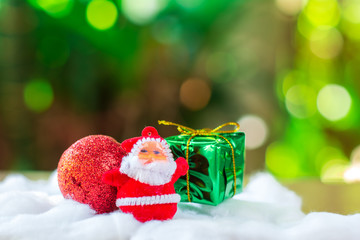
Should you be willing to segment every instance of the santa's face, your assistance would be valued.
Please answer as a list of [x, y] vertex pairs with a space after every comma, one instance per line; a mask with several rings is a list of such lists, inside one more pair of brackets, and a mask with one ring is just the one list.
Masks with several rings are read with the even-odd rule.
[[162, 185], [167, 183], [171, 181], [172, 176], [176, 169], [176, 164], [171, 157], [170, 159], [161, 143], [156, 141], [150, 141], [142, 143], [140, 147], [139, 145], [139, 150], [137, 154], [129, 153], [129, 155], [123, 158], [121, 166], [120, 171], [121, 172], [143, 183], [151, 185]]
[[140, 149], [139, 154], [138, 152], [138, 157], [141, 163], [145, 165], [156, 161], [163, 162], [168, 161], [167, 157], [165, 154], [164, 149], [159, 142], [156, 142], [153, 141], [149, 142], [145, 142]]

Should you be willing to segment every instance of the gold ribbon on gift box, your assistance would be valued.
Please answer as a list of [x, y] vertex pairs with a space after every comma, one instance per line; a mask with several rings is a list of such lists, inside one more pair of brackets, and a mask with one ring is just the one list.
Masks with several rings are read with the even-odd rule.
[[[192, 139], [196, 136], [215, 135], [222, 138], [223, 139], [228, 143], [231, 149], [232, 153], [233, 172], [234, 178], [234, 196], [236, 192], [236, 168], [234, 152], [234, 148], [228, 139], [223, 136], [218, 134], [229, 133], [233, 133], [237, 132], [240, 128], [239, 124], [235, 122], [229, 122], [221, 125], [213, 129], [206, 128], [202, 129], [194, 129], [175, 123], [173, 123], [168, 121], [160, 120], [159, 119], [158, 124], [169, 125], [177, 126], [177, 130], [182, 134], [186, 135], [190, 135], [190, 137], [187, 142], [186, 159], [189, 165], [189, 146]], [[186, 175], [188, 201], [191, 202], [190, 194], [189, 179], [189, 170]], [[219, 130], [223, 128], [231, 125], [236, 127], [234, 130], [222, 131]]]

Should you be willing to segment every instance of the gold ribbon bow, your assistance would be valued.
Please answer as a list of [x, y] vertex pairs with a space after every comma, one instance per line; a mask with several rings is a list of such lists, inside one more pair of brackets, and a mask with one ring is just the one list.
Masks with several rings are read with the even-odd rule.
[[[158, 120], [158, 124], [169, 125], [177, 126], [177, 130], [181, 133], [185, 135], [190, 135], [190, 137], [187, 142], [186, 159], [186, 160], [189, 164], [189, 149], [190, 141], [196, 136], [203, 135], [201, 136], [208, 135], [215, 135], [222, 138], [223, 139], [228, 143], [231, 149], [232, 153], [233, 170], [234, 180], [234, 196], [236, 192], [236, 175], [234, 149], [232, 145], [228, 139], [223, 136], [217, 134], [226, 133], [232, 133], [236, 132], [240, 129], [240, 125], [238, 123], [234, 122], [229, 122], [221, 125], [213, 129], [203, 128], [205, 129], [197, 129], [199, 130], [194, 129], [178, 124], [167, 121], [162, 120]], [[191, 202], [190, 194], [189, 179], [189, 170], [186, 175], [187, 187], [187, 191], [188, 201]], [[223, 128], [232, 125], [237, 127], [234, 130], [222, 131], [219, 130]]]

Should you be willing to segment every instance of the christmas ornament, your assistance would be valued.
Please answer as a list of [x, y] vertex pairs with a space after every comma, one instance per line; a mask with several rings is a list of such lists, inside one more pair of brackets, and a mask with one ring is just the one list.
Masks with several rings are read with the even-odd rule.
[[[177, 126], [181, 135], [168, 137], [166, 139], [175, 157], [184, 157], [189, 162], [189, 170], [185, 176], [180, 178], [175, 184], [175, 191], [181, 195], [181, 201], [186, 202], [193, 202], [212, 205], [217, 205], [226, 199], [231, 197], [236, 193], [241, 192], [243, 184], [244, 164], [245, 136], [244, 132], [238, 132], [240, 127], [238, 123], [232, 122], [224, 124], [214, 129], [203, 129], [197, 130], [174, 123], [165, 121], [159, 121], [160, 124]], [[235, 130], [225, 131], [220, 131], [220, 129], [229, 125], [237, 126]]]
[[123, 212], [132, 214], [138, 221], [143, 222], [151, 220], [164, 220], [171, 219], [175, 214], [177, 210], [177, 204], [180, 200], [180, 196], [175, 193], [174, 184], [177, 179], [188, 171], [188, 165], [185, 159], [181, 157], [174, 161], [173, 156], [169, 147], [165, 140], [159, 136], [157, 130], [153, 127], [146, 127], [142, 132], [142, 136], [129, 139], [121, 143], [121, 147], [128, 153], [122, 160], [121, 166], [105, 173], [103, 177], [103, 182], [117, 187], [117, 197], [116, 204]]
[[116, 188], [103, 183], [101, 180], [104, 173], [105, 172], [120, 166], [121, 160], [125, 153], [118, 142], [109, 136], [97, 135], [92, 135], [79, 140], [69, 147], [61, 156], [58, 166], [58, 183], [61, 191], [64, 197], [73, 199], [81, 203], [87, 204], [98, 213], [105, 213], [113, 211], [117, 209], [115, 205], [116, 197]]

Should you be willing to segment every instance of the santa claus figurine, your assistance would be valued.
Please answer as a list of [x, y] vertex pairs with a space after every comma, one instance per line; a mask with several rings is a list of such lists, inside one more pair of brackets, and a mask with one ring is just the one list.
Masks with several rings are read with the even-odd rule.
[[174, 188], [174, 184], [179, 177], [186, 174], [189, 168], [188, 164], [184, 158], [178, 158], [175, 162], [168, 144], [164, 139], [159, 136], [157, 130], [153, 127], [144, 127], [141, 137], [131, 138], [121, 143], [121, 146], [128, 154], [122, 158], [120, 169], [114, 169], [107, 172], [103, 175], [103, 182], [117, 187], [117, 196], [116, 205], [123, 213], [131, 213], [138, 221], [143, 222], [151, 220], [164, 220], [171, 219], [175, 214], [177, 210], [177, 204], [180, 200], [180, 195], [176, 194]]

